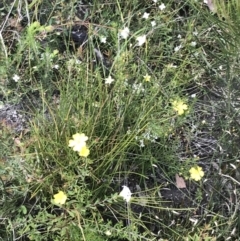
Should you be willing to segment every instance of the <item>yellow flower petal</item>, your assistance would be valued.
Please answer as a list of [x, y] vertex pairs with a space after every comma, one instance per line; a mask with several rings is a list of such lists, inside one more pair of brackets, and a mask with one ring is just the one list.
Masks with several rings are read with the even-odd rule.
[[185, 104], [184, 103], [182, 100], [176, 100], [172, 102], [173, 109], [179, 114], [177, 115], [181, 115], [185, 113], [183, 112], [188, 109], [188, 106]]
[[87, 146], [83, 146], [79, 152], [79, 156], [83, 157], [87, 157], [90, 153], [90, 151]]
[[59, 191], [58, 193], [54, 195], [53, 203], [54, 202], [56, 204], [62, 205], [63, 204], [66, 202], [67, 196], [63, 191]]
[[149, 82], [151, 78], [151, 76], [147, 74], [144, 76], [144, 80], [147, 82]]
[[197, 167], [193, 167], [189, 170], [190, 176], [190, 178], [196, 181], [198, 181], [204, 176], [204, 172], [202, 171], [202, 167], [196, 166]]

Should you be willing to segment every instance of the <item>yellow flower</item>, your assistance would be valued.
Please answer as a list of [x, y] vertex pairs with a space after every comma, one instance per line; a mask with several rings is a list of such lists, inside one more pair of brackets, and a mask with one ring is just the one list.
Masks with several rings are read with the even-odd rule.
[[173, 108], [176, 112], [177, 110], [178, 115], [180, 115], [184, 114], [184, 111], [188, 109], [188, 106], [185, 104], [184, 103], [182, 100], [176, 100], [172, 102]]
[[189, 170], [190, 174], [190, 178], [196, 181], [198, 181], [204, 176], [204, 172], [202, 171], [202, 167], [196, 166], [197, 167], [193, 167]]
[[67, 196], [63, 191], [59, 191], [58, 193], [54, 195], [53, 203], [54, 202], [56, 204], [61, 205], [65, 203], [67, 198]]
[[147, 82], [149, 82], [151, 78], [151, 76], [147, 74], [144, 76], [144, 80]]
[[86, 142], [88, 139], [88, 137], [83, 133], [80, 134], [78, 133], [75, 134], [71, 137], [74, 139], [70, 140], [69, 139], [69, 144], [68, 146], [73, 148], [74, 151], [80, 152], [83, 147], [86, 146]]
[[83, 146], [79, 152], [79, 156], [83, 157], [87, 157], [89, 155], [90, 151], [86, 145], [84, 146]]

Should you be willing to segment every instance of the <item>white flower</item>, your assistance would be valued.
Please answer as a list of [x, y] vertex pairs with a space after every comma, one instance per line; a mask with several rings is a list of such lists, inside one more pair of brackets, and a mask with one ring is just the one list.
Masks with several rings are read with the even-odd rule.
[[155, 21], [151, 21], [151, 23], [152, 27], [156, 26], [156, 22]]
[[143, 35], [136, 38], [136, 39], [138, 42], [138, 44], [136, 45], [141, 46], [146, 42], [146, 35]]
[[178, 47], [177, 45], [174, 49], [175, 52], [178, 52], [181, 48], [182, 46], [180, 44]]
[[59, 64], [58, 66], [57, 64], [52, 67], [55, 69], [59, 69]]
[[104, 233], [108, 236], [110, 236], [112, 233], [108, 230]]
[[133, 93], [136, 94], [140, 94], [140, 93], [145, 91], [144, 87], [143, 87], [142, 83], [136, 84], [135, 82], [132, 86], [133, 89]]
[[198, 44], [194, 41], [193, 42], [192, 41], [190, 45], [193, 47], [194, 47]]
[[107, 77], [109, 78], [105, 78], [105, 84], [110, 84], [115, 80], [110, 76]]
[[195, 93], [190, 96], [193, 98], [195, 98], [196, 97], [196, 93]]
[[153, 0], [154, 3], [157, 3], [158, 0]]
[[12, 78], [15, 82], [17, 82], [21, 79], [20, 78], [19, 76], [15, 74]]
[[162, 4], [159, 6], [159, 8], [161, 11], [165, 9], [166, 7], [164, 3], [160, 3]]
[[144, 142], [145, 141], [141, 139], [139, 142], [140, 142], [140, 147], [144, 147], [145, 146]]
[[131, 193], [130, 189], [126, 186], [122, 186], [123, 188], [124, 189], [120, 192], [119, 196], [123, 197], [124, 200], [128, 203], [130, 201], [132, 193]]
[[144, 12], [144, 13], [142, 17], [142, 18], [147, 19], [149, 18], [150, 13]]
[[198, 31], [194, 31], [193, 34], [195, 36], [199, 35], [198, 34]]
[[82, 60], [76, 59], [75, 63], [77, 64], [81, 64], [83, 62], [81, 61]]
[[106, 40], [107, 38], [103, 36], [100, 37], [100, 42], [102, 43], [106, 43]]
[[177, 37], [177, 38], [181, 39], [182, 37], [179, 33]]
[[120, 30], [120, 35], [123, 39], [127, 39], [127, 38], [129, 35], [130, 31], [128, 27], [126, 27], [122, 30]]

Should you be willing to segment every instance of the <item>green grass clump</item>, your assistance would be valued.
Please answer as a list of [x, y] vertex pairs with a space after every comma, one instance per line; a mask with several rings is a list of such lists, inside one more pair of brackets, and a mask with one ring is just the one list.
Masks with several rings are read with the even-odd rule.
[[[237, 29], [234, 21], [239, 21], [232, 9], [237, 3], [230, 0], [227, 6], [219, 4], [215, 15], [202, 3], [190, 1], [143, 2], [139, 1], [94, 1], [89, 5], [79, 6], [84, 8], [83, 19], [76, 0], [70, 3], [53, 1], [34, 1], [30, 4], [25, 1], [15, 1], [10, 8], [5, 0], [1, 7], [3, 22], [0, 33], [1, 41], [0, 94], [3, 110], [0, 114], [2, 140], [0, 146], [2, 153], [0, 161], [1, 192], [0, 231], [3, 240], [149, 240], [226, 240], [229, 236], [234, 237], [237, 229], [237, 201], [239, 194], [236, 190], [239, 163], [235, 162], [239, 157], [237, 143], [239, 139], [237, 93], [233, 88], [239, 84], [235, 80], [238, 76]], [[76, 151], [69, 143], [77, 133], [83, 133], [88, 137]], [[204, 178], [197, 183], [190, 175], [189, 170], [200, 165], [204, 169]], [[134, 194], [127, 204], [119, 195], [123, 185], [128, 186]], [[21, 109], [13, 113], [5, 109], [5, 103], [15, 106], [21, 102]], [[82, 42], [73, 42], [72, 34], [89, 34]], [[19, 124], [17, 116], [26, 117], [25, 127], [19, 133]], [[15, 118], [13, 122], [9, 123], [9, 115]], [[81, 152], [82, 148], [89, 150], [89, 154]], [[227, 200], [232, 200], [231, 206], [225, 204]], [[20, 12], [24, 19], [20, 24]]]

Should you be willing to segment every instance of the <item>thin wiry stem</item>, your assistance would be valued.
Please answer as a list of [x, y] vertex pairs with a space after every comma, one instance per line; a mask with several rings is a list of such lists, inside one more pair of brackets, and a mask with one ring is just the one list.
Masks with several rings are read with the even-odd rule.
[[0, 37], [1, 43], [3, 47], [3, 48], [6, 58], [8, 57], [7, 50], [7, 49], [4, 42], [2, 34], [2, 32], [7, 22], [11, 12], [12, 12], [13, 6], [16, 4], [14, 3], [18, 0], [14, 0], [14, 1], [11, 6], [11, 8], [6, 17], [5, 21], [2, 23], [0, 31]]

